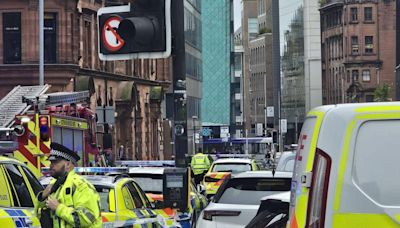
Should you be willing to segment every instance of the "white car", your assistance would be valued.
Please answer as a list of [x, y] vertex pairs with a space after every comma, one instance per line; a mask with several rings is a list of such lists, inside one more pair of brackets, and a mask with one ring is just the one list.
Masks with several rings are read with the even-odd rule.
[[271, 171], [249, 171], [235, 175], [224, 182], [210, 204], [204, 209], [199, 217], [196, 227], [200, 228], [227, 227], [235, 228], [236, 227], [245, 227], [256, 215], [260, 205], [261, 199], [267, 196], [290, 191], [292, 174], [291, 172], [276, 172], [274, 176]]
[[296, 153], [295, 151], [285, 151], [287, 152], [283, 152], [280, 156], [277, 164], [276, 171], [291, 172], [293, 172], [294, 168]]

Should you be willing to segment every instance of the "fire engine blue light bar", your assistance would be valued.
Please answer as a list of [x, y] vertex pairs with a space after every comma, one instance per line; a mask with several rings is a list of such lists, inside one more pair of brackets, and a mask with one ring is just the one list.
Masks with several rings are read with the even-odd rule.
[[117, 161], [115, 162], [117, 165], [131, 167], [171, 167], [175, 167], [175, 161], [173, 160], [157, 160], [143, 161], [139, 161], [136, 160], [132, 161]]

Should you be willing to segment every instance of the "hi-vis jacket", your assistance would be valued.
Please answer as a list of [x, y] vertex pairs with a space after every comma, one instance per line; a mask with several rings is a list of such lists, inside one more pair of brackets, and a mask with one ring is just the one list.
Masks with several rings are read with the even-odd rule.
[[210, 165], [211, 165], [207, 155], [206, 155], [202, 153], [198, 153], [194, 155], [191, 160], [191, 167], [193, 171], [194, 175], [196, 175], [201, 174], [209, 169]]
[[[81, 227], [94, 227], [92, 228], [102, 227], [101, 213], [100, 208], [100, 197], [93, 185], [86, 181], [85, 179], [78, 175], [74, 171], [70, 171], [64, 184], [60, 186], [57, 190], [50, 195], [51, 198], [57, 199], [60, 203], [55, 212], [52, 212], [53, 223], [53, 227], [58, 228]], [[45, 200], [40, 201], [38, 196], [38, 207], [35, 211], [37, 212], [40, 218], [40, 209], [45, 207]], [[51, 184], [54, 184], [56, 180], [53, 180]]]

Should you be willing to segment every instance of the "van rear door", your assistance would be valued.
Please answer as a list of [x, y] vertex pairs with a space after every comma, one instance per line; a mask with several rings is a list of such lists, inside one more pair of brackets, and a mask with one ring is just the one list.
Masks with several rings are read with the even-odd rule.
[[309, 186], [310, 188], [312, 178], [311, 173], [316, 149], [317, 139], [321, 125], [324, 112], [316, 111], [311, 111], [305, 119], [300, 136], [299, 137], [295, 161], [291, 190], [290, 213], [290, 227], [304, 227], [306, 222], [307, 208], [309, 193]]

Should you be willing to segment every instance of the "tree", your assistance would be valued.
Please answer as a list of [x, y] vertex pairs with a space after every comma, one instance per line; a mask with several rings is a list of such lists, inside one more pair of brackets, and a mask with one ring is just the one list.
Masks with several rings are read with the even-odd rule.
[[386, 84], [380, 85], [375, 89], [374, 94], [374, 101], [378, 102], [382, 102], [389, 101], [389, 97], [390, 87], [389, 85], [385, 83]]

